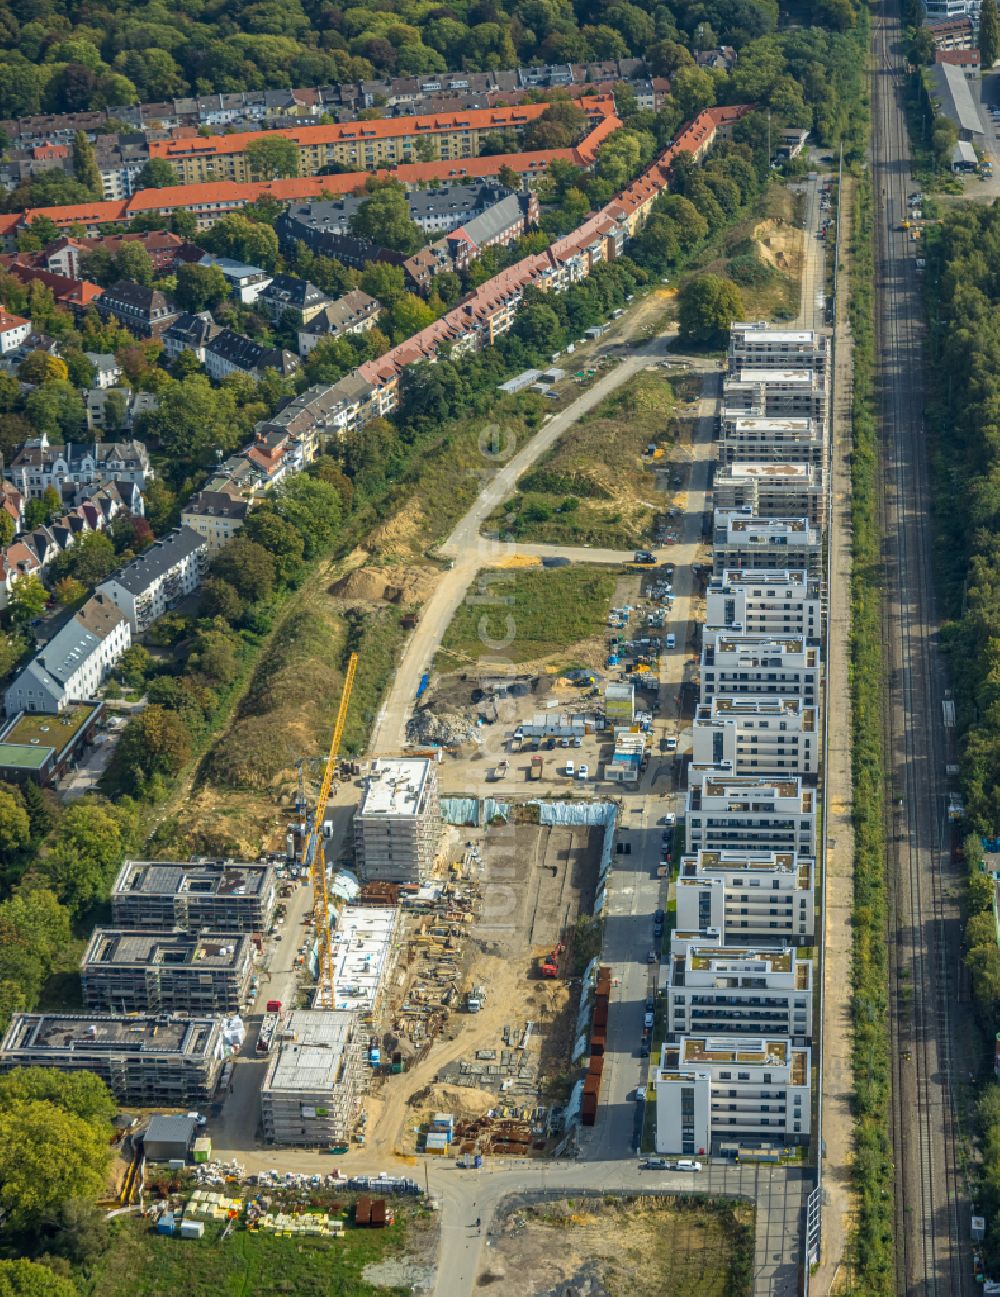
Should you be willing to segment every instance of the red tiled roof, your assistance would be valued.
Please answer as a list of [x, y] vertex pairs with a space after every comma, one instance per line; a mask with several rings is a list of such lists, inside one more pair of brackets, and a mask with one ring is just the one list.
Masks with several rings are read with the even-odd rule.
[[[300, 147], [353, 143], [362, 144], [373, 140], [463, 130], [498, 128], [523, 125], [541, 116], [548, 107], [547, 103], [517, 105], [505, 108], [479, 109], [324, 125], [306, 125], [269, 131], [252, 131], [179, 140], [150, 141], [150, 156], [167, 160], [241, 153], [253, 142], [276, 136], [291, 140]], [[608, 95], [581, 99], [580, 106], [591, 115], [603, 117], [614, 111], [613, 99]]]
[[935, 49], [935, 64], [952, 64], [961, 66], [978, 65], [980, 61], [980, 53], [978, 49], [959, 49], [949, 50]]
[[30, 324], [29, 320], [7, 311], [0, 305], [0, 334]]

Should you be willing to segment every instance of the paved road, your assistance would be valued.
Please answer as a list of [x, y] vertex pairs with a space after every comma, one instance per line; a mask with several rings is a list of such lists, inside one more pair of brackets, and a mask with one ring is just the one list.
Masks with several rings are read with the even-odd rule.
[[895, 0], [884, 0], [873, 11], [875, 61], [873, 158], [877, 205], [877, 351], [881, 420], [881, 506], [887, 591], [884, 624], [889, 689], [885, 733], [889, 808], [887, 814], [891, 892], [891, 1005], [898, 1280], [902, 1291], [927, 1297], [959, 1297], [973, 1286], [965, 1241], [969, 1233], [968, 1205], [957, 1175], [952, 1076], [952, 1035], [959, 933], [957, 893], [944, 846], [947, 745], [941, 710], [945, 681], [935, 642], [938, 628], [932, 578], [926, 443], [922, 419], [923, 332], [920, 294], [912, 241], [898, 229], [913, 185], [903, 106], [903, 35]]
[[[439, 549], [441, 555], [454, 561], [452, 567], [444, 572], [422, 612], [420, 622], [407, 643], [388, 696], [373, 727], [369, 748], [371, 754], [399, 752], [405, 742], [405, 725], [411, 713], [420, 678], [429, 668], [443, 637], [476, 573], [504, 554], [501, 544], [481, 535], [481, 527], [499, 504], [513, 492], [517, 480], [580, 418], [647, 365], [666, 356], [668, 339], [659, 337], [637, 347], [614, 368], [602, 376], [565, 409], [552, 416], [542, 429], [492, 477], [467, 513]], [[499, 429], [496, 446], [484, 445], [485, 464], [503, 455], [503, 434]]]

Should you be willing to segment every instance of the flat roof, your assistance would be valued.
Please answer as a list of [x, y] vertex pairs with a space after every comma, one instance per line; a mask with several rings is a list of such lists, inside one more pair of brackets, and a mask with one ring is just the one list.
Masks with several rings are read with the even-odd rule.
[[357, 1018], [353, 1011], [302, 1009], [290, 1012], [281, 1028], [278, 1051], [269, 1065], [263, 1086], [263, 1092], [332, 1092], [341, 1079], [346, 1051], [351, 1042]]
[[174, 895], [184, 892], [193, 895], [236, 897], [259, 894], [263, 891], [266, 879], [274, 872], [274, 866], [266, 862], [239, 862], [231, 860], [216, 860], [199, 859], [185, 862], [126, 861], [116, 883], [113, 894], [123, 895], [137, 892], [148, 895]]
[[136, 1054], [153, 1055], [178, 1054], [195, 1057], [215, 1053], [221, 1034], [222, 1017], [195, 1017], [164, 1015], [118, 1015], [16, 1014], [4, 1038], [0, 1056], [15, 1062], [19, 1053], [47, 1051], [54, 1057], [61, 1056], [104, 1054]]
[[57, 714], [43, 714], [23, 712], [17, 715], [3, 733], [0, 750], [10, 747], [51, 747], [61, 752], [89, 722], [101, 707], [101, 703], [73, 703]]
[[761, 1039], [730, 1036], [686, 1037], [680, 1043], [683, 1062], [738, 1063], [765, 1065], [771, 1063], [787, 1063], [790, 1042], [786, 1039]]
[[430, 760], [426, 758], [378, 758], [372, 765], [371, 771], [366, 781], [363, 796], [357, 813], [362, 816], [412, 817], [417, 814], [421, 797], [430, 772]]
[[54, 747], [33, 747], [22, 744], [0, 743], [0, 766], [14, 769], [39, 770], [50, 756], [54, 756], [56, 751]]
[[155, 966], [197, 969], [202, 968], [228, 969], [237, 966], [246, 959], [249, 938], [244, 934], [170, 932], [164, 933], [97, 928], [92, 935], [81, 965], [84, 972], [94, 967]]
[[339, 1010], [373, 1010], [389, 960], [397, 921], [396, 908], [348, 905], [340, 912], [331, 936], [334, 967], [335, 1008]]
[[726, 479], [759, 478], [775, 477], [796, 478], [811, 481], [816, 477], [815, 465], [782, 462], [776, 463], [755, 463], [735, 463], [722, 466], [714, 479], [715, 486]]
[[733, 425], [735, 431], [784, 432], [809, 433], [811, 435], [821, 435], [820, 423], [809, 416], [792, 416], [784, 418], [769, 416], [742, 414], [736, 414], [729, 420]]
[[756, 384], [795, 383], [812, 385], [814, 381], [814, 371], [810, 368], [768, 368], [742, 367], [739, 372], [739, 382]]
[[793, 964], [793, 952], [787, 948], [773, 950], [751, 947], [722, 947], [714, 946], [702, 947], [690, 946], [686, 953], [686, 960], [694, 970], [710, 970], [717, 973], [744, 973], [756, 971], [791, 972]]
[[731, 338], [734, 342], [738, 340], [738, 336], [750, 335], [755, 338], [769, 341], [801, 343], [813, 343], [817, 336], [812, 330], [800, 331], [785, 331], [769, 327], [765, 322], [734, 322], [731, 326]]

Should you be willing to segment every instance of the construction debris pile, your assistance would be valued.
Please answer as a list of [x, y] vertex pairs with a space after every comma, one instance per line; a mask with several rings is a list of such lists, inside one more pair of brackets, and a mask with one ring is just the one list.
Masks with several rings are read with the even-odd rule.
[[561, 1110], [542, 1107], [530, 1108], [500, 1108], [494, 1112], [475, 1119], [457, 1123], [455, 1127], [455, 1141], [461, 1155], [489, 1154], [497, 1156], [525, 1156], [538, 1152], [544, 1152], [550, 1139], [559, 1132], [561, 1124]]
[[414, 713], [406, 725], [406, 740], [408, 744], [420, 747], [427, 746], [440, 747], [448, 749], [459, 748], [467, 744], [478, 744], [480, 740], [478, 727], [475, 720], [460, 712], [437, 713], [425, 707]]

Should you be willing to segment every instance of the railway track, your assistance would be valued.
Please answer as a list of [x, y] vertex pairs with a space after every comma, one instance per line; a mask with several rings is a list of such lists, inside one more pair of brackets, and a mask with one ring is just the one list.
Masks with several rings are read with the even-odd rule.
[[948, 736], [943, 723], [944, 674], [934, 641], [937, 629], [932, 572], [927, 456], [922, 421], [922, 319], [915, 259], [918, 246], [899, 226], [906, 215], [912, 185], [903, 101], [902, 29], [894, 5], [885, 0], [873, 11], [873, 174], [876, 233], [876, 337], [880, 435], [879, 505], [886, 595], [882, 609], [887, 678], [883, 719], [886, 776], [885, 823], [889, 888], [889, 1007], [892, 1059], [892, 1142], [895, 1165], [895, 1230], [897, 1291], [910, 1297], [961, 1297], [973, 1287], [967, 1247], [967, 1207], [958, 1174], [952, 1043], [958, 943], [958, 915], [949, 877], [952, 866], [946, 844]]

